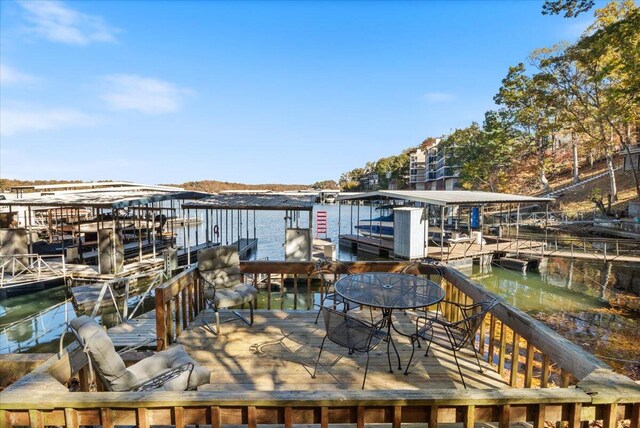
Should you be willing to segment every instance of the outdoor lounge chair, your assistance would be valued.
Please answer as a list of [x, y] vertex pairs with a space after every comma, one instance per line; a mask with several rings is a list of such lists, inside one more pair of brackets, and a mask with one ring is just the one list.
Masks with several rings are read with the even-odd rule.
[[[362, 388], [364, 389], [368, 370], [369, 360], [369, 352], [388, 336], [387, 331], [388, 321], [387, 317], [380, 319], [378, 322], [374, 323], [358, 319], [349, 315], [345, 312], [335, 310], [324, 306], [319, 309], [323, 316], [326, 331], [326, 335], [323, 339], [312, 377], [314, 380], [316, 377], [317, 367], [327, 338], [334, 343], [347, 349], [351, 355], [354, 352], [366, 353], [367, 357]], [[393, 340], [390, 336], [387, 342], [387, 349], [391, 343], [395, 347]], [[389, 359], [389, 370], [392, 371], [390, 357]]]
[[[492, 300], [468, 305], [464, 305], [449, 301], [439, 301], [435, 316], [421, 316], [416, 319], [416, 332], [411, 341], [417, 341], [420, 337], [427, 342], [425, 356], [428, 356], [431, 344], [434, 343], [453, 352], [454, 358], [465, 390], [466, 384], [457, 357], [457, 352], [470, 344], [474, 352], [480, 373], [483, 372], [476, 349], [473, 343], [477, 332], [483, 321], [486, 314], [500, 302], [498, 298]], [[457, 310], [459, 316], [458, 320], [452, 322], [443, 317], [441, 309], [442, 304], [452, 304]], [[411, 364], [412, 354], [407, 368]]]
[[184, 350], [180, 345], [157, 353], [138, 362], [131, 366], [127, 367], [104, 329], [90, 317], [84, 315], [74, 319], [70, 323], [69, 328], [82, 348], [89, 358], [90, 370], [95, 372], [100, 379], [105, 391], [142, 391], [157, 390], [180, 391], [196, 389], [200, 385], [210, 382], [210, 371], [196, 363]]
[[249, 325], [253, 325], [253, 302], [257, 293], [257, 289], [251, 285], [242, 282], [242, 275], [240, 271], [240, 259], [236, 246], [219, 246], [198, 251], [198, 269], [205, 286], [204, 297], [208, 306], [214, 310], [216, 318], [216, 329], [214, 330], [207, 324], [214, 334], [218, 334], [220, 330], [220, 324], [219, 309], [248, 304], [250, 309], [250, 321], [236, 311], [232, 312], [238, 317]]

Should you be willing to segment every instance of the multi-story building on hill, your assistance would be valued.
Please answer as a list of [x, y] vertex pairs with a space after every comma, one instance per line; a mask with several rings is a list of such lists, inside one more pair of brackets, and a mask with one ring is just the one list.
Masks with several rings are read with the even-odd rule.
[[410, 154], [409, 177], [409, 183], [411, 188], [418, 190], [454, 190], [459, 188], [459, 168], [450, 164], [450, 157], [447, 157], [447, 150], [441, 143], [442, 140], [436, 139], [431, 145], [418, 149]]

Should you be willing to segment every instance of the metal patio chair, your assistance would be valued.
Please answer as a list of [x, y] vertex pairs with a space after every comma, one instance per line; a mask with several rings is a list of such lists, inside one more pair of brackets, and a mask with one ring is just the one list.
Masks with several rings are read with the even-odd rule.
[[[454, 358], [465, 390], [466, 385], [457, 356], [457, 352], [470, 344], [474, 352], [480, 373], [483, 372], [476, 349], [473, 343], [477, 332], [481, 325], [486, 314], [501, 301], [497, 299], [466, 305], [444, 300], [438, 303], [437, 311], [435, 316], [419, 316], [416, 320], [416, 332], [412, 337], [412, 341], [417, 341], [421, 338], [427, 342], [425, 356], [428, 356], [431, 344], [434, 343], [453, 352]], [[459, 317], [457, 321], [450, 321], [443, 317], [441, 309], [442, 304], [451, 304], [457, 309]], [[444, 334], [436, 334], [436, 329], [442, 329]], [[410, 366], [413, 355], [413, 351], [409, 361], [408, 367]]]
[[349, 350], [349, 354], [356, 352], [366, 353], [367, 357], [363, 382], [362, 389], [364, 389], [368, 370], [369, 360], [369, 352], [377, 346], [382, 341], [388, 338], [387, 345], [387, 350], [389, 365], [389, 370], [392, 371], [389, 350], [390, 343], [396, 349], [393, 339], [388, 334], [387, 328], [389, 321], [387, 317], [383, 318], [377, 322], [373, 323], [352, 317], [345, 312], [335, 310], [324, 306], [319, 309], [323, 316], [326, 332], [321, 345], [318, 357], [316, 361], [312, 378], [315, 379], [318, 365], [327, 338], [332, 342]]
[[127, 368], [120, 355], [137, 348], [133, 347], [126, 348], [120, 352], [116, 352], [114, 345], [104, 329], [90, 317], [84, 315], [70, 321], [68, 329], [74, 335], [76, 340], [88, 357], [90, 371], [98, 376], [105, 390], [110, 391], [140, 391], [161, 390], [174, 391], [195, 390], [198, 386], [210, 382], [210, 371], [196, 363], [184, 350], [181, 345], [159, 352], [136, 363]]
[[210, 330], [217, 335], [220, 331], [220, 322], [219, 309], [228, 308], [248, 304], [250, 309], [250, 321], [236, 311], [231, 312], [250, 326], [254, 322], [253, 310], [253, 302], [257, 294], [257, 289], [250, 284], [243, 283], [240, 267], [240, 260], [237, 247], [233, 245], [228, 246], [219, 246], [198, 251], [198, 269], [205, 286], [204, 297], [207, 305], [214, 310], [216, 319], [216, 326], [215, 330], [205, 321]]
[[336, 281], [336, 274], [340, 271], [346, 274], [352, 274], [349, 270], [342, 266], [339, 262], [320, 259], [315, 265], [309, 275], [319, 277], [326, 287], [324, 296], [322, 298], [320, 304], [320, 309], [317, 314], [315, 321], [316, 325], [318, 322], [322, 307], [324, 307], [326, 301], [333, 302], [330, 306], [335, 307], [340, 304], [345, 312], [359, 305], [349, 301], [335, 292], [334, 285]]

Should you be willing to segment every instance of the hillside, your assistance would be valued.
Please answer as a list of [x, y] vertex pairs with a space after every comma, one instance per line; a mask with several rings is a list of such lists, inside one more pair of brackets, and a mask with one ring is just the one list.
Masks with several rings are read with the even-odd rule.
[[4, 179], [0, 179], [0, 192], [7, 191], [12, 187], [17, 186], [37, 185], [54, 184], [82, 183], [82, 180], [26, 180]]
[[180, 184], [172, 184], [172, 185], [185, 188], [185, 189], [190, 190], [201, 191], [211, 193], [215, 193], [228, 190], [262, 190], [285, 191], [296, 191], [309, 189], [311, 185], [295, 184], [249, 184], [226, 182], [211, 180], [204, 180], [202, 181], [193, 181]]
[[[582, 212], [592, 212], [595, 207], [592, 197], [601, 195], [605, 202], [610, 191], [609, 175], [605, 175], [555, 195], [556, 200], [555, 209], [562, 210], [570, 215]], [[518, 168], [513, 168], [519, 172], [512, 177], [510, 181], [519, 194], [542, 195], [547, 192], [541, 191], [535, 166], [522, 161]], [[615, 173], [618, 192], [618, 201], [611, 204], [613, 213], [626, 210], [629, 201], [636, 199], [636, 194], [633, 175], [631, 171], [623, 171], [619, 168]], [[570, 160], [560, 157], [556, 161], [556, 171], [549, 176], [549, 184], [552, 190], [562, 189], [573, 184], [573, 179]], [[606, 172], [606, 163], [603, 159], [591, 166], [587, 165], [580, 167], [579, 175], [582, 182], [594, 176]], [[622, 165], [622, 157], [613, 162], [615, 166]]]

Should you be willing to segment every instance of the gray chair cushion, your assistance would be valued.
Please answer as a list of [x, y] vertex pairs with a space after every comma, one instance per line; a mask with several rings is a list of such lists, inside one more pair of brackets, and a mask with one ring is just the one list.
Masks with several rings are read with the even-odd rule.
[[254, 300], [258, 290], [250, 284], [238, 284], [231, 288], [225, 288], [217, 289], [215, 293], [215, 299], [214, 296], [214, 292], [211, 288], [204, 291], [204, 297], [209, 300], [213, 299], [217, 308], [227, 308], [247, 303]]
[[198, 269], [201, 271], [206, 271], [230, 267], [237, 266], [239, 271], [240, 260], [237, 247], [232, 245], [227, 246], [219, 246], [198, 251]]
[[[102, 376], [110, 385], [132, 385], [137, 383], [137, 378], [131, 373], [127, 371], [124, 362], [115, 349], [105, 330], [90, 317], [84, 315], [71, 320], [70, 324], [82, 341], [85, 346], [85, 351], [89, 353]], [[111, 390], [108, 384], [104, 386]]]
[[167, 371], [187, 363], [194, 363], [194, 368], [190, 376], [188, 371], [171, 380], [158, 389], [163, 390], [181, 391], [210, 382], [210, 371], [196, 363], [184, 350], [181, 346], [176, 346], [148, 357], [127, 368], [103, 328], [90, 317], [83, 315], [71, 321], [71, 326], [86, 346], [86, 350], [90, 355], [102, 377], [107, 383], [104, 388], [113, 391], [124, 391], [129, 390], [135, 386]]
[[202, 277], [218, 289], [223, 288], [231, 288], [238, 284], [242, 283], [242, 277], [240, 269], [240, 260], [237, 248], [236, 246], [219, 246], [198, 251], [198, 269]]
[[226, 268], [200, 272], [201, 276], [210, 284], [205, 284], [205, 286], [211, 287], [210, 283], [218, 289], [223, 288], [229, 288], [241, 283], [242, 283], [242, 278], [239, 267], [238, 268], [230, 267], [231, 268]]
[[176, 346], [163, 351], [159, 352], [150, 357], [143, 359], [127, 369], [139, 379], [149, 379], [169, 370], [176, 368], [188, 363], [192, 363], [195, 367], [190, 375], [188, 371], [173, 379], [161, 386], [158, 390], [182, 391], [188, 388], [193, 388], [210, 382], [210, 371], [204, 367], [197, 364], [184, 350], [182, 346]]

